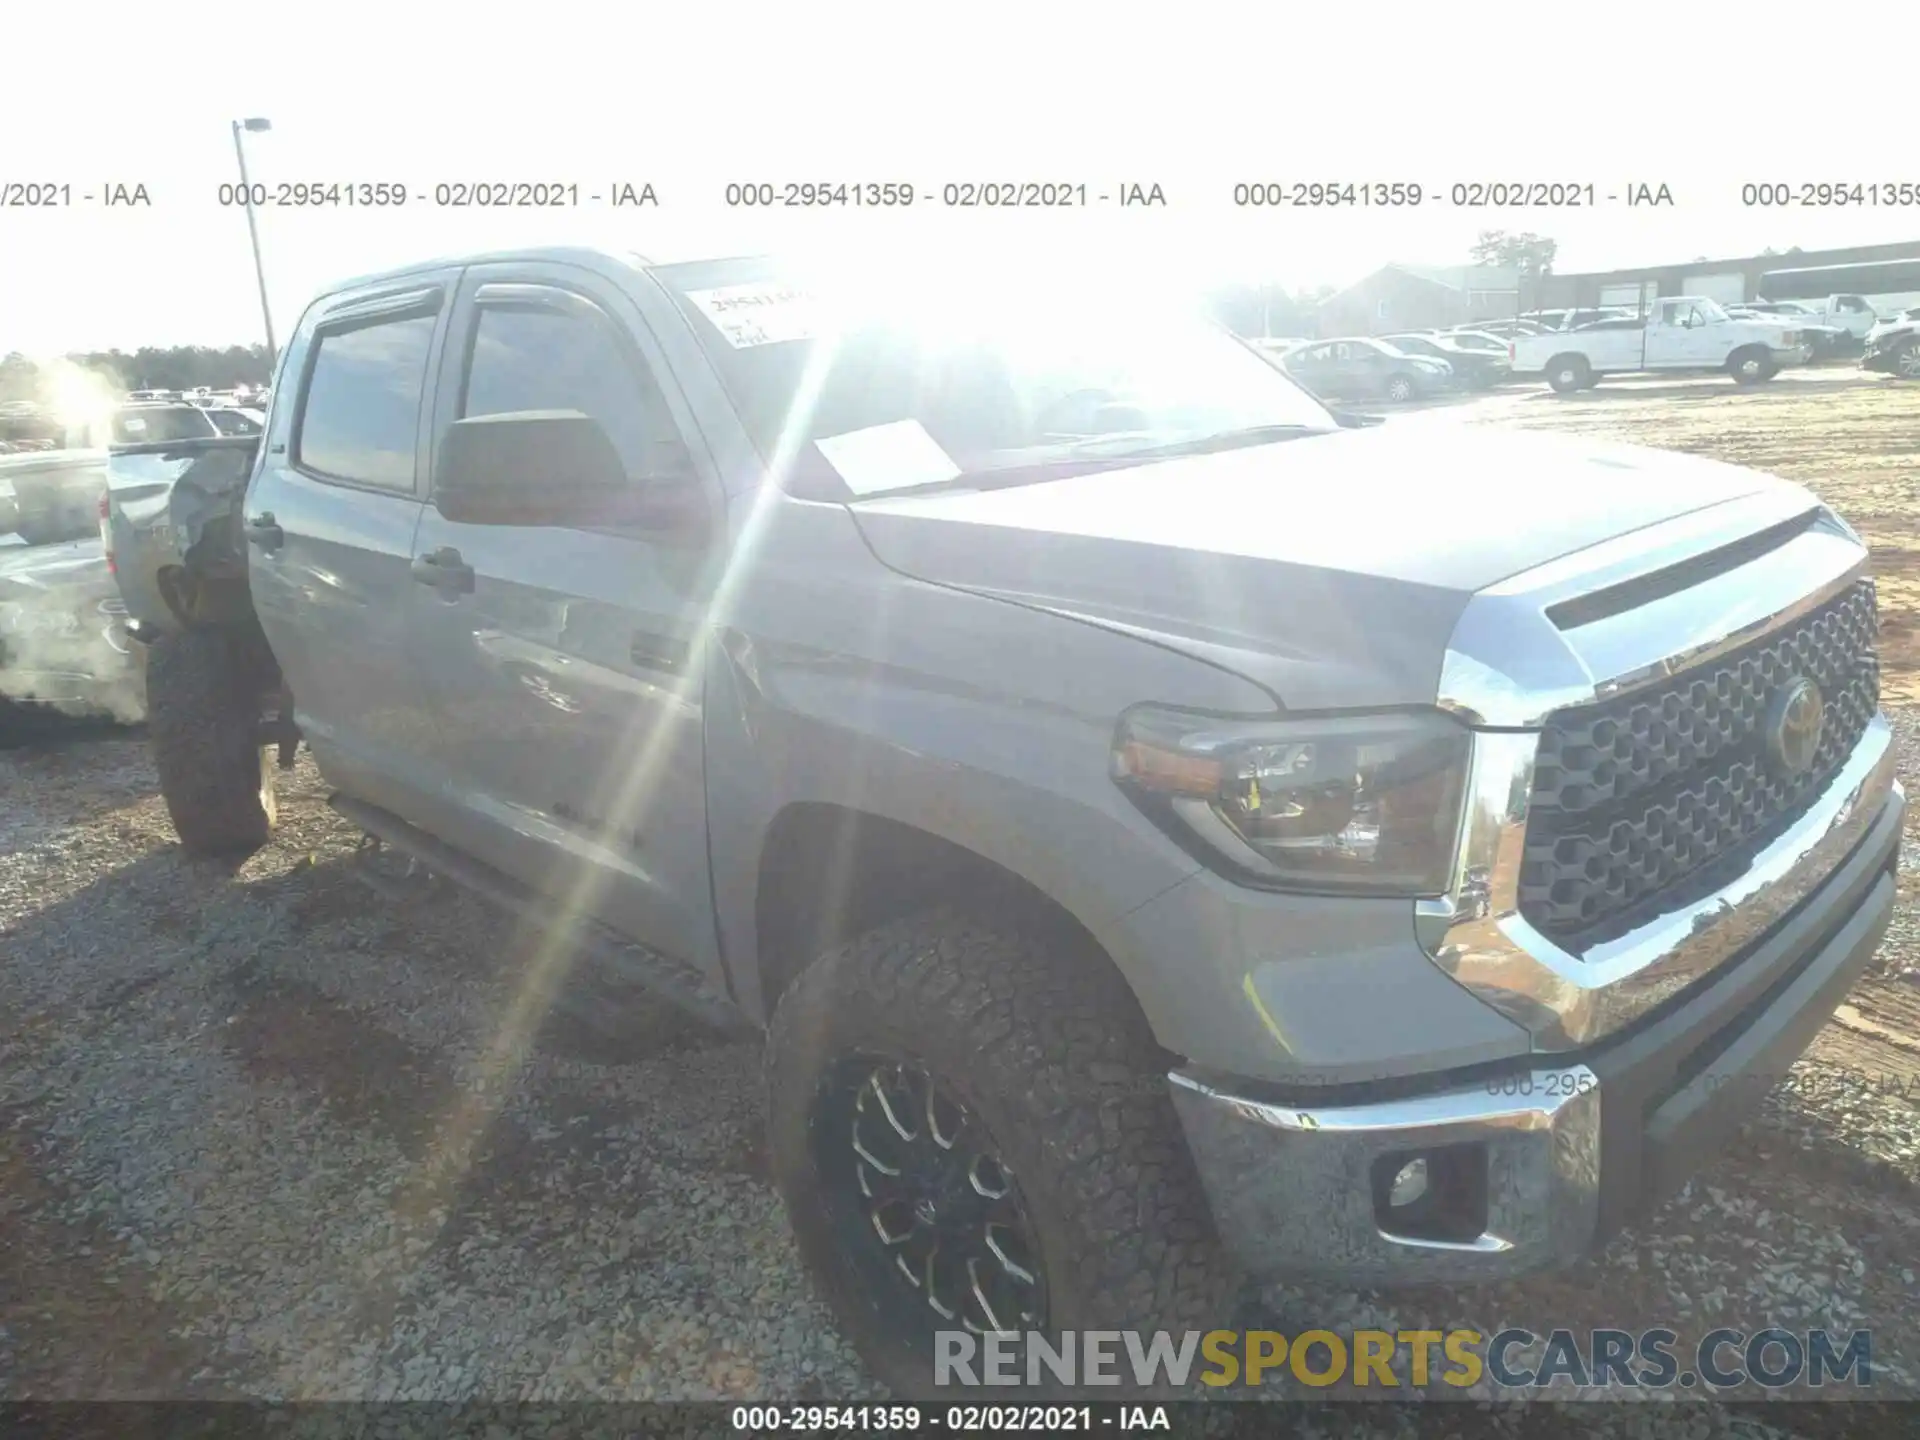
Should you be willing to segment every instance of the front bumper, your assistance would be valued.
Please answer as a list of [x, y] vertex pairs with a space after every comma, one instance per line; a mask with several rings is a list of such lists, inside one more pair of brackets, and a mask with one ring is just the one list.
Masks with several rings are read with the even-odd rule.
[[[1641, 1023], [1582, 1051], [1458, 1073], [1439, 1087], [1408, 1082], [1312, 1095], [1179, 1070], [1170, 1077], [1173, 1097], [1225, 1242], [1256, 1275], [1324, 1276], [1354, 1285], [1488, 1280], [1572, 1262], [1589, 1253], [1680, 1185], [1751, 1112], [1804, 1051], [1868, 963], [1891, 916], [1905, 799], [1896, 783], [1849, 854], [1812, 893], [1733, 961]], [[1448, 1178], [1445, 1210], [1402, 1222], [1387, 1193], [1393, 1176], [1417, 1157]]]

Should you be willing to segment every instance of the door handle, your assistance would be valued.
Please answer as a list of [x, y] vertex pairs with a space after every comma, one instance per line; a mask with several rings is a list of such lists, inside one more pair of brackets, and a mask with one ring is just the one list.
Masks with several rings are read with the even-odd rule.
[[414, 558], [410, 565], [410, 572], [414, 581], [433, 586], [447, 593], [469, 593], [474, 589], [475, 575], [473, 568], [465, 563], [457, 550], [447, 547]]
[[243, 528], [248, 543], [264, 550], [278, 550], [284, 543], [284, 531], [271, 512], [262, 512], [246, 521]]

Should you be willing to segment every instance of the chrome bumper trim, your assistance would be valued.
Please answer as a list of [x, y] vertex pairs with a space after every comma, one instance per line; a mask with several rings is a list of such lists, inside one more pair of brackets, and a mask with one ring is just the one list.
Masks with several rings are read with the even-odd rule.
[[1530, 733], [1476, 733], [1465, 814], [1449, 896], [1416, 903], [1416, 933], [1431, 959], [1468, 990], [1531, 1032], [1537, 1052], [1575, 1049], [1614, 1032], [1730, 961], [1815, 890], [1858, 844], [1897, 788], [1891, 725], [1877, 714], [1841, 770], [1789, 830], [1757, 853], [1742, 874], [1715, 893], [1576, 957], [1542, 934], [1519, 914], [1517, 894], [1538, 735]]
[[[1576, 1259], [1590, 1247], [1598, 1224], [1600, 1175], [1600, 1082], [1582, 1065], [1393, 1101], [1321, 1108], [1286, 1107], [1236, 1096], [1182, 1071], [1169, 1076], [1173, 1099], [1202, 1176], [1218, 1228], [1243, 1264], [1256, 1274], [1329, 1275], [1351, 1284], [1476, 1280], [1527, 1272]], [[1488, 1166], [1487, 1228], [1471, 1240], [1447, 1242], [1384, 1234], [1375, 1215], [1371, 1171], [1380, 1156], [1472, 1143], [1486, 1146]]]

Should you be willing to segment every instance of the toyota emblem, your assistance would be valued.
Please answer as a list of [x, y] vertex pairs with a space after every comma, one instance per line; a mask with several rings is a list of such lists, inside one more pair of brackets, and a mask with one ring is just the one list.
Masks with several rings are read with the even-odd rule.
[[1811, 768], [1822, 737], [1825, 712], [1824, 699], [1818, 686], [1811, 679], [1797, 678], [1776, 692], [1768, 707], [1765, 734], [1768, 756], [1777, 773], [1787, 779], [1797, 778]]

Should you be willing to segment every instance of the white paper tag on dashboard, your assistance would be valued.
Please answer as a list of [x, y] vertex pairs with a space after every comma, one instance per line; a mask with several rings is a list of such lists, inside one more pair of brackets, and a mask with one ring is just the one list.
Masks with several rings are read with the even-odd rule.
[[812, 294], [790, 285], [772, 282], [754, 282], [687, 293], [687, 298], [713, 323], [732, 348], [744, 348], [816, 338], [820, 330], [817, 299]]
[[916, 420], [908, 419], [818, 439], [814, 443], [850, 489], [858, 495], [936, 484], [956, 478], [962, 470]]

